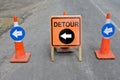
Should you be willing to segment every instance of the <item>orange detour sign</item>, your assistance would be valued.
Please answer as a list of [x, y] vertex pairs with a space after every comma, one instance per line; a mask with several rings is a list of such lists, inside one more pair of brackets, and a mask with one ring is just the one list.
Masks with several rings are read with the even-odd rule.
[[70, 46], [68, 47], [76, 46], [80, 46], [81, 40], [81, 33], [80, 35], [81, 31], [81, 16], [52, 16], [51, 19], [51, 46], [57, 47]]
[[[67, 15], [65, 14], [67, 13], [63, 13], [66, 15], [61, 16], [51, 16], [51, 48], [53, 48], [53, 49], [50, 50], [53, 51], [54, 51], [54, 46], [55, 47], [64, 47], [62, 48], [67, 47], [79, 47], [80, 49], [81, 43], [81, 31], [82, 23], [82, 19], [80, 15]], [[54, 60], [51, 56], [52, 60], [53, 62]], [[79, 60], [81, 61], [80, 58]], [[50, 52], [52, 53], [54, 52]], [[51, 54], [53, 55], [55, 54]]]

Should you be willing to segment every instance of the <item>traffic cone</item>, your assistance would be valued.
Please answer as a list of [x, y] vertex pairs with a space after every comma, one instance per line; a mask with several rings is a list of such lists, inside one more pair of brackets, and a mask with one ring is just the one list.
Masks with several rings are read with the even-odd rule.
[[[28, 62], [29, 59], [31, 55], [30, 53], [25, 53], [24, 45], [22, 41], [16, 41], [15, 43], [14, 41], [15, 49], [15, 53], [11, 59], [10, 58], [10, 62], [15, 62], [13, 63], [18, 62]], [[16, 16], [14, 16], [14, 27], [19, 26], [18, 24], [18, 20]]]
[[[68, 47], [59, 47], [64, 50], [64, 49], [67, 50], [70, 48]], [[65, 10], [63, 14], [64, 16], [68, 14], [67, 13]]]
[[15, 42], [15, 53], [11, 59], [10, 58], [10, 62], [24, 62], [22, 63], [27, 62], [28, 62], [31, 55], [30, 53], [25, 53], [23, 42]]
[[109, 23], [111, 23], [110, 16], [111, 18], [110, 13], [109, 11], [106, 15], [106, 24]]
[[109, 39], [102, 38], [102, 40], [100, 50], [95, 50], [96, 55], [98, 59], [115, 59], [115, 57], [113, 53], [110, 49], [110, 39], [108, 38]]
[[63, 15], [67, 15], [67, 13], [68, 12], [64, 11]]
[[[60, 48], [56, 48], [56, 51], [59, 53], [64, 53], [62, 52], [66, 53], [70, 53], [74, 51], [69, 47], [58, 47]], [[66, 16], [67, 14], [66, 10], [65, 12], [64, 10], [63, 15]]]
[[73, 52], [73, 48], [67, 47], [60, 47], [58, 48], [57, 46], [56, 51], [56, 52], [61, 53], [72, 53]]
[[[102, 38], [102, 40], [100, 50], [95, 50], [95, 53], [98, 59], [115, 59], [115, 55], [113, 53], [110, 49], [110, 38]], [[108, 12], [106, 16], [106, 23], [111, 23], [110, 20], [110, 13]]]
[[19, 26], [18, 24], [18, 20], [17, 16], [14, 16], [14, 27]]

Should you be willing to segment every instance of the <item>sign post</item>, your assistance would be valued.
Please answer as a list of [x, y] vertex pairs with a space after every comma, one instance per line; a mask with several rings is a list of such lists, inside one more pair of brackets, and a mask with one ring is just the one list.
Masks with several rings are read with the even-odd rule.
[[79, 48], [79, 60], [82, 61], [81, 45], [82, 43], [81, 44], [81, 39], [82, 33], [81, 35], [82, 31], [81, 33], [82, 21], [82, 19], [80, 15], [65, 15], [61, 16], [51, 16], [51, 60], [54, 61], [54, 48], [63, 47], [63, 48], [66, 47], [70, 47], [68, 48], [75, 47]]

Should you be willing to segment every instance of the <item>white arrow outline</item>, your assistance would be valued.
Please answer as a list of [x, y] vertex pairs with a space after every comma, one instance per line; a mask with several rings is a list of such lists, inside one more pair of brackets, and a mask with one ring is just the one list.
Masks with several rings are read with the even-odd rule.
[[22, 31], [17, 31], [17, 29], [11, 34], [17, 38], [19, 37], [17, 36], [22, 36], [22, 34], [23, 36]]
[[104, 31], [105, 34], [109, 35], [109, 33], [113, 32], [113, 29], [111, 28], [106, 27]]
[[67, 34], [65, 33], [67, 32], [63, 33], [60, 37], [64, 38], [66, 40], [68, 38], [72, 38], [72, 34]]

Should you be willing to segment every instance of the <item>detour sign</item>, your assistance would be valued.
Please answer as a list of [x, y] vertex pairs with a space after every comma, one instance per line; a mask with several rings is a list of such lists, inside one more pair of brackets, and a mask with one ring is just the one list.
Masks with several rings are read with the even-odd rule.
[[82, 20], [81, 16], [78, 15], [74, 16], [70, 15], [72, 16], [67, 15], [65, 16], [51, 16], [51, 46], [57, 47], [72, 46], [80, 46], [81, 44], [81, 34]]

